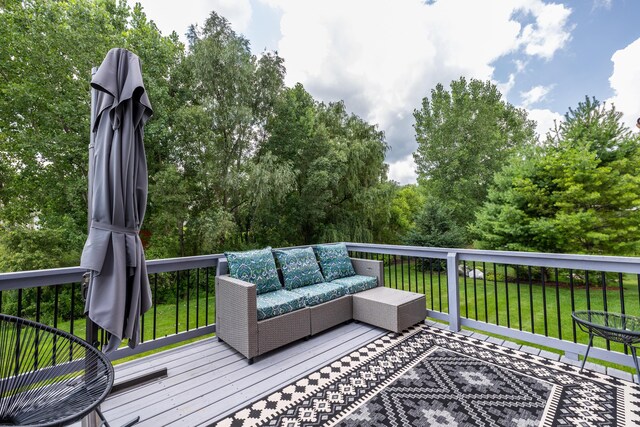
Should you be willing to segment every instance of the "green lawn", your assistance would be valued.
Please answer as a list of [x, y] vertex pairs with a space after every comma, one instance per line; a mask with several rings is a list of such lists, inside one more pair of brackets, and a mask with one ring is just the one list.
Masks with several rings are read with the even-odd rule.
[[[574, 286], [573, 304], [570, 287], [566, 284], [555, 285], [555, 271], [551, 271], [551, 277], [543, 288], [539, 280], [520, 279], [519, 285], [515, 281], [515, 268], [508, 268], [508, 284], [504, 279], [504, 266], [496, 265], [496, 277], [493, 273], [493, 264], [486, 263], [483, 270], [487, 272], [484, 279], [475, 279], [459, 275], [460, 311], [462, 317], [490, 323], [570, 341], [574, 341], [574, 329], [571, 312], [575, 310], [603, 310], [606, 295], [606, 310], [618, 312], [621, 310], [619, 285], [617, 279], [609, 282], [605, 293], [600, 284], [600, 274], [590, 279], [590, 291], [588, 298], [586, 285]], [[448, 293], [446, 271], [441, 272], [428, 270], [424, 273], [415, 267], [414, 259], [408, 262], [405, 257], [405, 262], [388, 265], [385, 258], [385, 286], [412, 291], [426, 294], [427, 309], [448, 313]], [[640, 302], [638, 288], [638, 278], [634, 275], [624, 275], [622, 284], [624, 296], [625, 313], [640, 314]], [[575, 342], [588, 344], [588, 335], [577, 328], [575, 332]], [[623, 353], [624, 347], [620, 344], [610, 342], [610, 349]], [[608, 348], [604, 339], [594, 339], [594, 346]], [[633, 369], [612, 364], [607, 365], [635, 373]], [[559, 350], [535, 345], [536, 347], [562, 354]], [[559, 274], [560, 283], [567, 276], [562, 270]], [[482, 263], [476, 263], [476, 268], [482, 270]], [[470, 262], [466, 267], [473, 267]]]
[[[207, 310], [209, 324], [215, 323], [215, 296], [209, 295], [208, 311], [206, 305], [207, 301], [205, 297], [201, 297], [198, 301], [194, 298], [189, 300], [189, 317], [188, 330], [196, 329], [196, 318], [198, 327], [205, 326]], [[155, 307], [156, 315], [156, 339], [175, 334], [176, 332], [176, 313], [175, 304], [160, 304]], [[144, 316], [143, 341], [149, 341], [153, 339], [153, 330], [154, 306]], [[196, 338], [126, 358], [120, 359], [114, 363], [116, 364], [141, 357], [208, 337], [206, 336]], [[178, 308], [178, 332], [183, 332], [187, 331], [187, 301], [181, 301]], [[86, 330], [85, 317], [73, 321], [73, 334], [84, 339]], [[58, 328], [68, 332], [71, 330], [71, 321], [58, 322]], [[195, 316], [197, 307], [199, 315]], [[199, 307], [196, 306], [199, 300]]]

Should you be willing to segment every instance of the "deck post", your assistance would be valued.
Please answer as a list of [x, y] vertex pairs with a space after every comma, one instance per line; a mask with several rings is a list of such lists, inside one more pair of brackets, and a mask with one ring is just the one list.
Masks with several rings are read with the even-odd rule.
[[458, 273], [458, 253], [454, 252], [449, 252], [447, 255], [447, 272], [448, 300], [449, 322], [449, 329], [454, 332], [461, 331], [460, 320], [459, 282]]

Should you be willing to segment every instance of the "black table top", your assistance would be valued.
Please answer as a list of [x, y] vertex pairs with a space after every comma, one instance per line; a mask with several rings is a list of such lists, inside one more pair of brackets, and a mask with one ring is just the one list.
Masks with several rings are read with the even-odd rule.
[[586, 326], [621, 334], [640, 337], [640, 317], [624, 314], [611, 312], [597, 311], [576, 311], [571, 315], [576, 321]]

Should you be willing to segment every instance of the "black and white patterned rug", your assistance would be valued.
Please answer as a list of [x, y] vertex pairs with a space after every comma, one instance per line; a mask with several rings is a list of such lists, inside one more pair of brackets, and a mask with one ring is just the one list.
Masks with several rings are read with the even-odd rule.
[[525, 353], [425, 325], [417, 325], [401, 334], [389, 334], [248, 406], [216, 424], [220, 426], [246, 427], [251, 426], [428, 426], [519, 426], [640, 426], [640, 387], [632, 383], [587, 370], [580, 374], [578, 367]]

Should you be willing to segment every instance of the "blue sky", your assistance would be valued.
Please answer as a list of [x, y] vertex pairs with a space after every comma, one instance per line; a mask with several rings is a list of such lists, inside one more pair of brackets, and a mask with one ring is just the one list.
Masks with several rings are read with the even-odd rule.
[[542, 135], [572, 107], [589, 95], [615, 104], [631, 128], [640, 111], [640, 0], [576, 0], [570, 1], [520, 0], [441, 0], [425, 2], [421, 0], [200, 0], [142, 0], [147, 15], [166, 34], [174, 30], [182, 36], [189, 24], [203, 22], [212, 10], [229, 19], [234, 29], [249, 39], [254, 53], [259, 54], [265, 49], [277, 51], [285, 60], [288, 86], [300, 81], [316, 99], [327, 101], [344, 100], [348, 109], [380, 127], [384, 132], [391, 149], [387, 156], [391, 178], [402, 183], [416, 182], [412, 154], [416, 147], [412, 112], [437, 83], [446, 84], [462, 76], [494, 81], [510, 103], [528, 110], [530, 117], [538, 122], [538, 132]]

